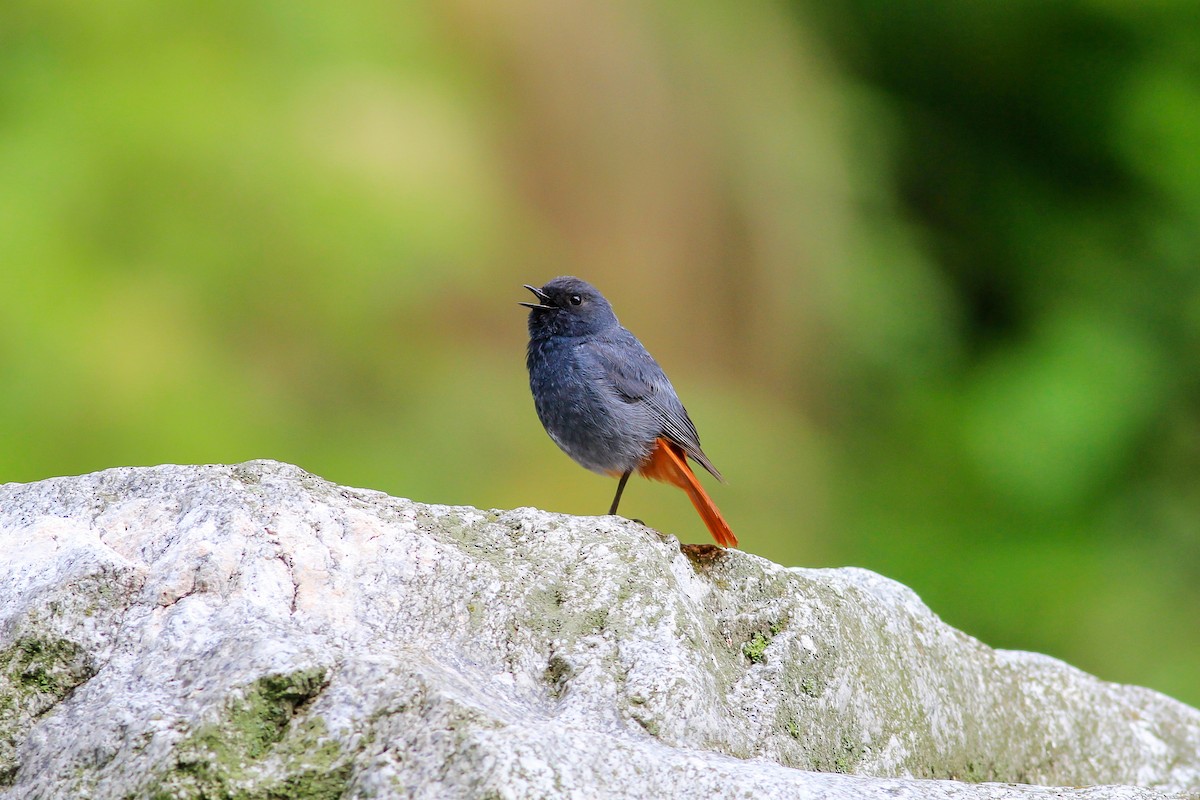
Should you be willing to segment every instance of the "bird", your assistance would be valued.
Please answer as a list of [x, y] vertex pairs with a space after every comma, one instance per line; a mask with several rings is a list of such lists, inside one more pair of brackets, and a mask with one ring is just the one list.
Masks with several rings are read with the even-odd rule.
[[539, 287], [524, 285], [537, 300], [518, 304], [530, 309], [528, 320], [529, 339], [526, 362], [537, 415], [551, 439], [579, 465], [598, 473], [620, 479], [608, 513], [615, 516], [628, 478], [635, 471], [645, 478], [666, 482], [683, 490], [720, 547], [737, 547], [738, 540], [688, 464], [689, 457], [722, 483], [723, 477], [702, 450], [696, 428], [663, 369], [631, 332], [620, 324], [608, 300], [592, 285], [574, 276], [560, 276]]

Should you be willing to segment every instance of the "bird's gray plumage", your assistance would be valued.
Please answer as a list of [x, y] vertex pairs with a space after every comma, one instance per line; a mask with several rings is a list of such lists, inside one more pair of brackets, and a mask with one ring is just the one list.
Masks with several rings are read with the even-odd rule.
[[538, 288], [528, 287], [538, 297], [538, 303], [523, 303], [530, 308], [527, 364], [538, 416], [552, 439], [571, 457], [587, 469], [616, 476], [637, 468], [649, 455], [657, 438], [664, 437], [682, 447], [684, 452], [720, 480], [720, 474], [703, 453], [696, 429], [665, 373], [639, 340], [619, 323], [607, 300], [591, 285], [574, 277], [559, 277]]

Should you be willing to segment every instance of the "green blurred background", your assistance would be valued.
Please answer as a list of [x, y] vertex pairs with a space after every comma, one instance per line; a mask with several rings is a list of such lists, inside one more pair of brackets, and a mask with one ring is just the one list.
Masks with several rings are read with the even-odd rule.
[[[28, 481], [120, 465], [284, 459], [330, 479], [430, 502], [603, 513], [615, 484], [573, 465], [541, 431], [527, 390], [523, 285], [573, 273], [595, 282], [670, 373], [728, 483], [712, 492], [748, 550], [792, 566], [862, 565], [910, 585], [945, 619], [992, 645], [1045, 651], [1110, 680], [1140, 683], [1200, 705], [1200, 4], [1192, 2], [910, 0], [818, 2], [465, 0], [329, 3], [9, 0], [0, 18], [0, 481]], [[689, 542], [708, 539], [683, 494], [663, 485], [633, 481], [621, 509]]]

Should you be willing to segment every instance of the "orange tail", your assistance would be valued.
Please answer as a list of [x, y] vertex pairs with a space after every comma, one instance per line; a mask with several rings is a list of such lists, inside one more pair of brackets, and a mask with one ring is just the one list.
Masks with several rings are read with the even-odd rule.
[[738, 541], [713, 502], [706, 493], [688, 464], [683, 448], [661, 437], [656, 440], [656, 446], [648, 458], [638, 470], [639, 474], [646, 478], [670, 483], [684, 490], [717, 543], [724, 547], [737, 547]]

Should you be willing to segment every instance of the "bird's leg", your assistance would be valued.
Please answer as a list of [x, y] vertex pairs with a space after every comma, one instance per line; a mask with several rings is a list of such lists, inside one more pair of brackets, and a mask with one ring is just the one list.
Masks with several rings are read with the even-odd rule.
[[625, 471], [621, 477], [613, 500], [609, 511], [609, 515], [616, 515], [620, 500], [627, 481], [630, 476], [632, 469]]

